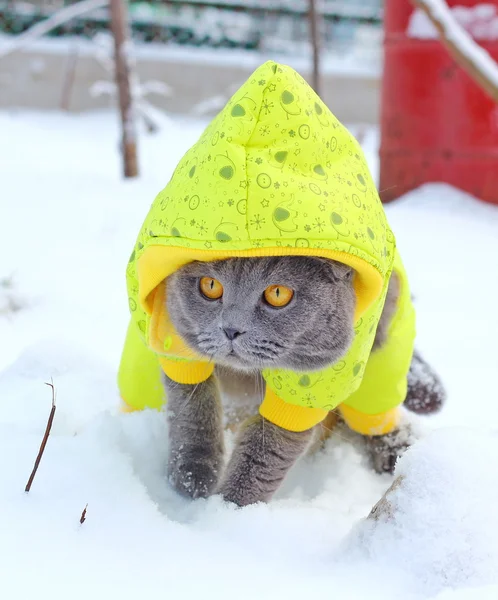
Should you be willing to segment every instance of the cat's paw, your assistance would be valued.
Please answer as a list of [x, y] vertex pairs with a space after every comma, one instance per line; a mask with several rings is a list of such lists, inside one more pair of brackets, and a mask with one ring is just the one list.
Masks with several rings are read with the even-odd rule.
[[191, 450], [182, 448], [182, 450], [176, 452], [175, 460], [170, 460], [168, 471], [168, 480], [178, 493], [191, 499], [202, 498], [206, 498], [211, 495], [218, 484], [219, 475], [221, 467], [221, 457], [216, 456], [206, 456], [205, 448], [202, 453], [195, 449]]
[[405, 425], [387, 434], [376, 436], [366, 437], [366, 443], [367, 451], [373, 468], [378, 474], [387, 473], [393, 474], [397, 459], [415, 442], [411, 426]]
[[408, 384], [407, 393], [404, 404], [407, 409], [417, 414], [429, 414], [439, 412], [443, 406], [446, 400], [446, 391], [438, 375], [435, 371], [421, 356], [418, 352], [414, 352], [410, 368], [407, 379]]
[[202, 498], [206, 498], [212, 494], [218, 483], [218, 479], [219, 475], [217, 467], [209, 463], [196, 460], [191, 460], [188, 458], [177, 460], [174, 467], [170, 468], [168, 475], [168, 479], [170, 483], [179, 494], [193, 499]]

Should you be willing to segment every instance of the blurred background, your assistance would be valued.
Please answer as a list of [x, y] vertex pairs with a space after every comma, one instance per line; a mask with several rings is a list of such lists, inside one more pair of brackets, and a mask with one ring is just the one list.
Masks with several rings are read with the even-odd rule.
[[[213, 114], [257, 66], [269, 58], [290, 64], [304, 74], [310, 74], [311, 43], [308, 0], [142, 0], [128, 2], [129, 25], [138, 75], [142, 81], [152, 80], [163, 84], [152, 86], [150, 98], [154, 105], [171, 113]], [[111, 55], [112, 42], [110, 35], [111, 17], [107, 2], [85, 0], [77, 3], [86, 12], [56, 26], [44, 35], [35, 38], [0, 61], [0, 107], [20, 107], [82, 111], [109, 106], [109, 100], [97, 83], [111, 74], [104, 63]], [[325, 0], [320, 2], [321, 90], [324, 99], [331, 102], [338, 118], [351, 122], [377, 123], [379, 108], [379, 84], [382, 50], [382, 0]], [[0, 34], [13, 38], [74, 3], [60, 0], [0, 0]]]

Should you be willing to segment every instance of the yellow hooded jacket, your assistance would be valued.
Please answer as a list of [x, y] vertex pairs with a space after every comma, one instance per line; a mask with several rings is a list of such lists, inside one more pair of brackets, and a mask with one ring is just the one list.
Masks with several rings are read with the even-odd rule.
[[[256, 70], [206, 129], [196, 144], [183, 156], [165, 189], [157, 195], [141, 229], [127, 267], [127, 283], [131, 318], [119, 373], [120, 392], [129, 410], [161, 407], [165, 400], [160, 378], [159, 363], [167, 376], [180, 383], [197, 383], [211, 376], [214, 365], [185, 345], [167, 316], [164, 279], [186, 263], [240, 257], [295, 255], [320, 256], [345, 263], [355, 270], [354, 284], [357, 300], [354, 341], [346, 355], [335, 364], [322, 370], [307, 373], [276, 369], [263, 370], [267, 391], [259, 412], [270, 421], [289, 430], [302, 431], [315, 425], [337, 406], [351, 428], [366, 434], [383, 434], [396, 427], [397, 409], [406, 396], [406, 377], [412, 356], [415, 325], [407, 279], [387, 220], [360, 146], [346, 128], [340, 124], [300, 75], [288, 67], [269, 61]], [[380, 351], [370, 353], [393, 267], [401, 279], [401, 294], [386, 344]]]

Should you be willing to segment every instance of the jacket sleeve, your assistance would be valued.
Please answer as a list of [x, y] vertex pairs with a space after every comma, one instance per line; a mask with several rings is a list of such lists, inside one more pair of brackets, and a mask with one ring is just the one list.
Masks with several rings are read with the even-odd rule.
[[165, 402], [165, 394], [160, 375], [161, 371], [157, 356], [149, 349], [139, 334], [138, 329], [134, 321], [130, 319], [118, 372], [118, 385], [123, 405], [122, 409], [126, 412], [130, 412], [147, 408], [161, 409]]
[[279, 397], [267, 385], [264, 399], [260, 406], [259, 412], [265, 419], [278, 426], [289, 431], [301, 432], [310, 429], [325, 419], [329, 411], [321, 408], [309, 408], [304, 406], [287, 403]]
[[159, 357], [159, 361], [164, 372], [169, 378], [178, 383], [183, 384], [195, 384], [200, 383], [208, 379], [212, 374], [214, 370], [213, 363], [192, 360], [186, 361], [181, 361], [172, 359], [165, 357]]
[[381, 348], [372, 352], [368, 360], [360, 387], [338, 408], [349, 426], [360, 433], [370, 435], [378, 435], [390, 432], [398, 426], [399, 406], [405, 401], [407, 390], [407, 377], [412, 359], [415, 335], [415, 314], [406, 275], [398, 255], [395, 264], [401, 285], [397, 308], [390, 325], [386, 342]]
[[396, 429], [399, 423], [400, 411], [399, 407], [395, 407], [384, 412], [374, 415], [362, 413], [344, 404], [339, 407], [339, 411], [346, 424], [354, 431], [363, 435], [370, 435], [370, 436], [387, 434]]
[[166, 401], [164, 386], [161, 380], [161, 368], [169, 378], [179, 383], [188, 384], [194, 384], [204, 381], [212, 374], [215, 366], [211, 363], [194, 360], [177, 360], [164, 357], [158, 357], [145, 343], [139, 334], [136, 324], [130, 320], [118, 373], [118, 386], [123, 404], [121, 409], [125, 412], [131, 412], [146, 409], [161, 409]]

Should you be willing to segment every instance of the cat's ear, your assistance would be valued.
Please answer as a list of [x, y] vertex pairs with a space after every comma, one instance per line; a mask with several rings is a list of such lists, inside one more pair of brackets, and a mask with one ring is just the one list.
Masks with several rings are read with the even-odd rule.
[[347, 265], [336, 261], [320, 257], [314, 260], [317, 260], [325, 266], [327, 271], [330, 275], [333, 281], [339, 281], [348, 282], [353, 280], [354, 274], [354, 270]]

